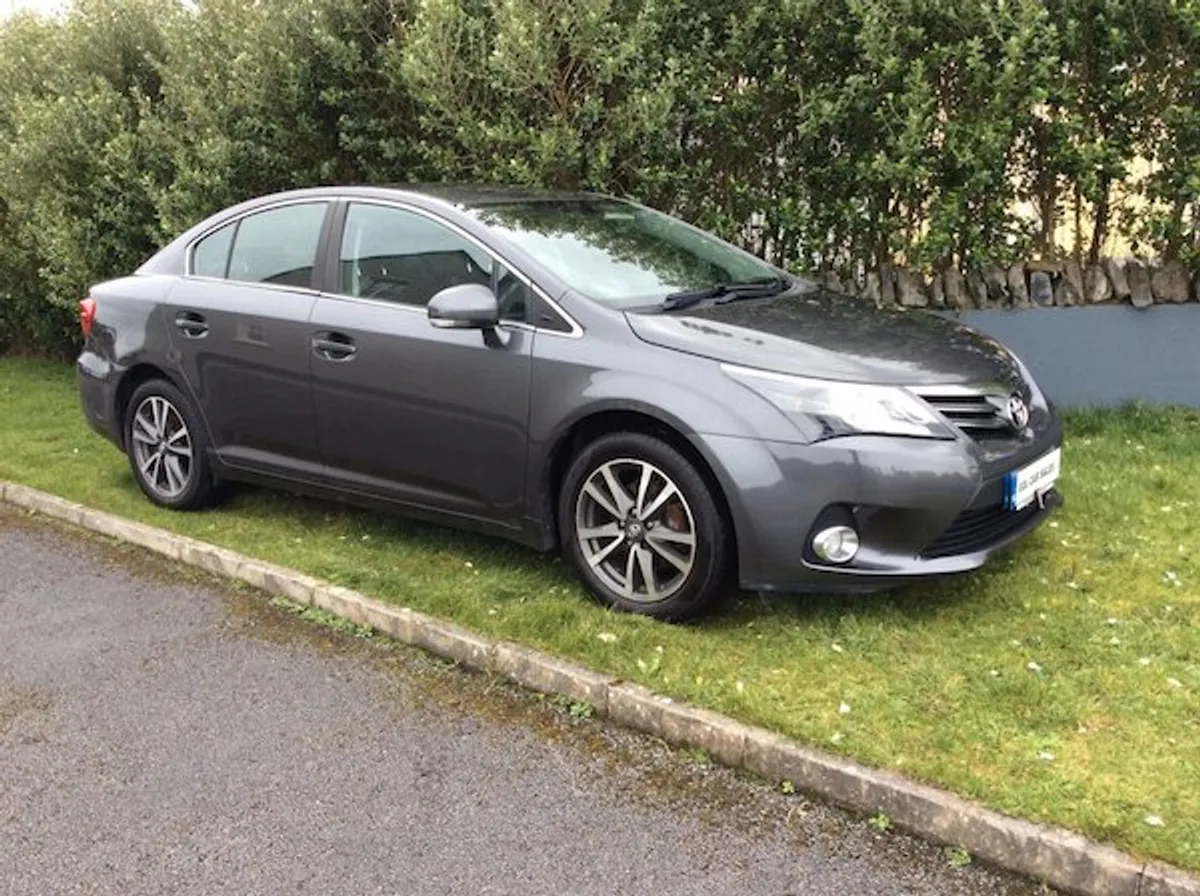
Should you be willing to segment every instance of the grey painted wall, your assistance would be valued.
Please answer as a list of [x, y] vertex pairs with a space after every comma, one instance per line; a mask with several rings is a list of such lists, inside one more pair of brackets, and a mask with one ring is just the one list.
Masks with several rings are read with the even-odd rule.
[[1158, 305], [1141, 310], [1126, 306], [1105, 306], [957, 312], [950, 315], [1000, 340], [1020, 356], [1033, 373], [1043, 390], [1061, 407], [1095, 407], [1116, 406], [1132, 400], [1200, 408], [1200, 304], [1174, 306]]

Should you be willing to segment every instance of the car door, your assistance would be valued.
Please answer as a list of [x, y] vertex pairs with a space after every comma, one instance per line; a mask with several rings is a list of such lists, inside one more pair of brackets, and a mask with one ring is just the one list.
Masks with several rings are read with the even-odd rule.
[[173, 347], [184, 375], [207, 421], [215, 450], [225, 464], [269, 473], [318, 478], [321, 468], [313, 420], [309, 365], [309, 318], [318, 293], [313, 285], [314, 264], [326, 214], [334, 203], [327, 201], [292, 202], [251, 213], [200, 238], [189, 252], [187, 273], [170, 292], [164, 309]]
[[529, 327], [503, 325], [492, 331], [437, 329], [428, 322], [425, 305], [436, 292], [451, 285], [475, 282], [502, 288], [509, 317], [524, 320], [523, 285], [505, 273], [481, 245], [427, 212], [388, 204], [349, 202], [333, 237], [341, 249], [329, 253], [337, 268], [330, 272], [330, 289], [317, 299], [311, 322], [313, 392], [318, 443], [330, 477], [342, 487], [415, 506], [511, 525], [522, 509], [533, 332]]

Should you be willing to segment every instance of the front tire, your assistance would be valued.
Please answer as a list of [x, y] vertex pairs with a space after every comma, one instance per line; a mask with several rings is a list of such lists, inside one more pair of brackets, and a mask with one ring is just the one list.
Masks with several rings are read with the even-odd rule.
[[730, 589], [732, 554], [729, 527], [707, 482], [692, 463], [670, 445], [641, 433], [621, 432], [606, 435], [588, 444], [570, 463], [559, 498], [558, 519], [564, 551], [590, 592], [603, 604], [621, 611], [641, 614], [668, 621], [680, 621], [697, 616], [719, 602]]
[[208, 457], [208, 443], [198, 415], [185, 395], [169, 381], [156, 379], [145, 382], [134, 391], [127, 405], [124, 429], [126, 451], [134, 477], [144, 494], [154, 504], [176, 510], [198, 509], [211, 503], [214, 491], [214, 481]]

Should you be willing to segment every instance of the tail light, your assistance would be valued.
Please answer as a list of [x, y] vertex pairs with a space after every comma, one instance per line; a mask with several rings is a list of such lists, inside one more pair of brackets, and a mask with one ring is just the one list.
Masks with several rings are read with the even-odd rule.
[[85, 339], [90, 337], [94, 322], [97, 307], [96, 302], [93, 298], [89, 297], [79, 301], [79, 322]]

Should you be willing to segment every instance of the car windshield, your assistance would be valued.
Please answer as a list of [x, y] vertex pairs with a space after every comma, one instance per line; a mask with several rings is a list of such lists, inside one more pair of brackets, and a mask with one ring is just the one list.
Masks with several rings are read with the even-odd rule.
[[523, 201], [479, 207], [474, 212], [483, 222], [504, 235], [575, 290], [615, 309], [661, 305], [669, 295], [712, 290], [723, 285], [778, 282], [777, 272], [761, 260], [675, 218], [629, 202], [605, 198]]

